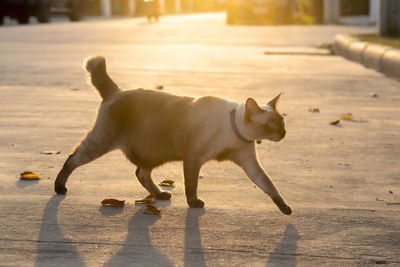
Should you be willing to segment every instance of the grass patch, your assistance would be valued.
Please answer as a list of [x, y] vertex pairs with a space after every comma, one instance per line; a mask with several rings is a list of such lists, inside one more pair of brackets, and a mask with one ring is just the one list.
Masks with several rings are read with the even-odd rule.
[[379, 44], [393, 47], [399, 49], [400, 49], [400, 37], [398, 36], [381, 36], [377, 34], [352, 34], [353, 37], [358, 39], [361, 41], [362, 41]]

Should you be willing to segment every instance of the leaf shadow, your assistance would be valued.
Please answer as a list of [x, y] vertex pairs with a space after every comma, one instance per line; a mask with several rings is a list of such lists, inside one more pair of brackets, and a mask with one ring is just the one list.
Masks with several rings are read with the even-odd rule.
[[30, 186], [35, 185], [39, 183], [39, 180], [26, 180], [18, 179], [15, 184], [19, 188], [24, 188]]
[[330, 126], [338, 128], [343, 128], [343, 125], [339, 124], [330, 124]]
[[359, 123], [367, 123], [370, 121], [362, 119], [357, 120], [353, 119], [348, 119], [350, 120], [344, 120], [348, 122]]
[[107, 216], [114, 216], [123, 213], [124, 209], [124, 207], [114, 207], [100, 206], [99, 209], [99, 211], [102, 215]]

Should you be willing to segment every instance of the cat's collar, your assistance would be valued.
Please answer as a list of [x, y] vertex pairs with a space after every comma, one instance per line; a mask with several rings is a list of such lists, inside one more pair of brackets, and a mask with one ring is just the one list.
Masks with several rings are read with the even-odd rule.
[[243, 135], [242, 136], [238, 129], [235, 120], [236, 108], [235, 108], [230, 111], [230, 120], [233, 131], [238, 138], [243, 141], [247, 143], [252, 143], [253, 141], [254, 140], [250, 140], [246, 139]]

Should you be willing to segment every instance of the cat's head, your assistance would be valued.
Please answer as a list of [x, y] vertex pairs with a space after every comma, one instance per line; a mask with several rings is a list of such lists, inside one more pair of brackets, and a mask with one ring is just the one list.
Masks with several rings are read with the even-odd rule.
[[249, 137], [254, 140], [265, 139], [277, 142], [284, 138], [286, 133], [284, 119], [282, 115], [277, 111], [276, 106], [281, 94], [280, 94], [265, 105], [259, 106], [255, 100], [251, 98], [248, 98], [245, 104], [245, 122], [247, 130]]

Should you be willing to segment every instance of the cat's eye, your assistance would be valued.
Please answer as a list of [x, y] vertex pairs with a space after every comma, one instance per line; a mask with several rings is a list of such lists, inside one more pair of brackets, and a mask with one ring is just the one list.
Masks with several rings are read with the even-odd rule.
[[276, 128], [276, 127], [275, 123], [271, 122], [270, 123], [269, 121], [268, 126], [272, 128]]

